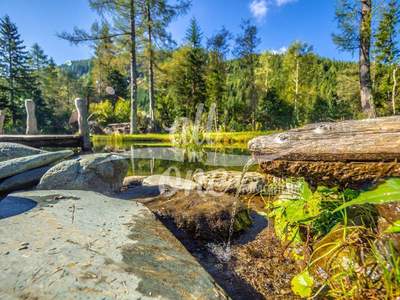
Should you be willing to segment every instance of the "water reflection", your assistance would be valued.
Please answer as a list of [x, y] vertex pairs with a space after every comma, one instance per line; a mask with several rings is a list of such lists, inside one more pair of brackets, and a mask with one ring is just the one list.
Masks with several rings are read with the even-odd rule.
[[[126, 143], [117, 145], [95, 145], [96, 152], [118, 152], [118, 154], [126, 157], [130, 162], [130, 169], [128, 175], [145, 175], [162, 174], [172, 167], [180, 174], [170, 174], [181, 177], [186, 177], [187, 172], [200, 169], [206, 171], [220, 169], [241, 171], [243, 167], [248, 161], [251, 156], [247, 149], [243, 148], [225, 147], [209, 147], [211, 146], [204, 147], [198, 151], [194, 151], [183, 148], [168, 146], [152, 146], [151, 144], [143, 145], [132, 143]], [[256, 170], [255, 164], [249, 169]]]

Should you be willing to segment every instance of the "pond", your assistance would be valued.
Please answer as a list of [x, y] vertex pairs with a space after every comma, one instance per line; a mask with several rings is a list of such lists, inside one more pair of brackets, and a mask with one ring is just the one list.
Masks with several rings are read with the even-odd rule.
[[[184, 178], [190, 178], [194, 171], [209, 171], [217, 169], [234, 170], [241, 171], [251, 157], [246, 144], [224, 145], [207, 145], [200, 148], [196, 147], [196, 151], [175, 147], [167, 143], [149, 143], [125, 142], [116, 144], [111, 141], [96, 141], [93, 146], [95, 152], [115, 152], [127, 158], [130, 166], [128, 176], [132, 175], [143, 176], [158, 174], [162, 174], [176, 176]], [[255, 164], [250, 169], [256, 171], [257, 167]]]

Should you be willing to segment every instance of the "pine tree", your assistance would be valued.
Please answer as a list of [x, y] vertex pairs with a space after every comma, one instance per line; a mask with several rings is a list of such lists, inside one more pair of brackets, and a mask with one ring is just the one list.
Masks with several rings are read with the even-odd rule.
[[195, 18], [192, 18], [188, 29], [186, 33], [186, 40], [188, 44], [189, 50], [186, 57], [186, 79], [189, 84], [189, 93], [187, 101], [187, 112], [186, 116], [191, 119], [195, 118], [196, 111], [195, 110], [198, 104], [204, 104], [207, 98], [206, 91], [206, 73], [207, 57], [203, 47], [202, 49], [202, 38], [203, 34]]
[[31, 70], [28, 64], [29, 59], [29, 55], [25, 47], [15, 24], [11, 22], [10, 18], [7, 15], [0, 19], [0, 77], [4, 79], [6, 93], [7, 93], [5, 106], [4, 104], [2, 108], [8, 108], [11, 113], [12, 123], [16, 124], [17, 119], [21, 116], [22, 111], [23, 99], [28, 96], [32, 95], [31, 90], [32, 79], [30, 74]]
[[188, 29], [186, 30], [186, 34], [185, 38], [189, 46], [194, 49], [199, 48], [201, 48], [203, 34], [198, 24], [197, 20], [193, 17], [190, 21], [190, 23]]
[[58, 106], [57, 99], [58, 98], [57, 89], [54, 90], [55, 83], [58, 79], [55, 71], [56, 67], [53, 59], [48, 57], [40, 46], [36, 42], [31, 48], [29, 55], [29, 64], [32, 71], [31, 73], [32, 77], [31, 86], [31, 98], [34, 99], [36, 107], [36, 117], [37, 115], [39, 129], [45, 131], [53, 131], [53, 129], [58, 127], [59, 119], [54, 113], [57, 106]]
[[383, 98], [387, 101], [390, 100], [392, 103], [392, 110], [393, 114], [396, 114], [396, 100], [397, 78], [396, 78], [398, 67], [398, 62], [400, 50], [398, 46], [397, 36], [397, 32], [400, 19], [399, 18], [399, 5], [398, 0], [390, 0], [388, 4], [384, 9], [382, 17], [379, 23], [378, 30], [375, 36], [375, 46], [376, 68], [376, 74], [375, 78], [376, 82], [375, 86], [376, 93], [379, 98]]
[[226, 57], [229, 51], [229, 43], [232, 37], [231, 33], [223, 27], [220, 31], [208, 39], [207, 44], [209, 60], [206, 81], [207, 79], [207, 105], [209, 108], [212, 103], [215, 103], [217, 107], [218, 117], [219, 120], [222, 115], [227, 94], [227, 74]]
[[[113, 86], [108, 79], [114, 70], [113, 61], [117, 53], [115, 51], [112, 39], [110, 36], [110, 29], [108, 23], [103, 23], [100, 27], [96, 24], [93, 25], [92, 30], [95, 34], [99, 36], [98, 40], [94, 41], [95, 55], [93, 59], [91, 73], [94, 92], [95, 90], [99, 101], [109, 97], [106, 91], [107, 87], [113, 87]], [[115, 101], [113, 101], [113, 105], [115, 105]]]
[[31, 67], [34, 71], [39, 71], [45, 68], [49, 65], [50, 62], [48, 57], [44, 52], [42, 48], [36, 43], [32, 46], [29, 56], [30, 54], [30, 60], [29, 60]]
[[368, 117], [375, 117], [375, 109], [372, 96], [372, 85], [370, 59], [370, 55], [372, 28], [372, 0], [337, 0], [336, 14], [336, 18], [338, 22], [339, 34], [333, 34], [333, 41], [338, 47], [338, 48], [344, 51], [349, 51], [353, 53], [357, 50], [359, 51], [359, 71], [360, 91], [361, 107], [364, 114]]
[[107, 37], [103, 36], [98, 33], [89, 33], [75, 27], [73, 35], [65, 32], [60, 34], [59, 36], [75, 44], [78, 44], [84, 42], [92, 42], [107, 38], [120, 38], [127, 47], [129, 53], [130, 87], [131, 112], [130, 117], [130, 133], [138, 133], [137, 118], [138, 82], [137, 81], [138, 76], [137, 57], [137, 25], [136, 25], [138, 17], [138, 0], [110, 0], [106, 1], [102, 0], [89, 0], [90, 7], [104, 18], [104, 22], [111, 20], [110, 33]]
[[142, 31], [144, 32], [143, 37], [143, 42], [145, 45], [145, 50], [144, 55], [147, 61], [147, 77], [148, 87], [149, 109], [151, 124], [150, 123], [151, 130], [155, 131], [156, 121], [156, 115], [155, 74], [156, 55], [157, 45], [164, 46], [168, 48], [174, 43], [171, 36], [166, 29], [174, 18], [185, 13], [191, 5], [190, 1], [186, 0], [177, 0], [174, 4], [170, 4], [168, 0], [141, 0], [140, 10]]
[[256, 76], [255, 72], [258, 62], [258, 58], [256, 50], [260, 42], [260, 40], [257, 35], [258, 30], [256, 26], [252, 24], [249, 20], [244, 20], [241, 25], [242, 32], [236, 39], [236, 44], [235, 53], [240, 62], [240, 66], [244, 76], [244, 83], [243, 81], [244, 89], [243, 93], [244, 99], [241, 100], [244, 101], [249, 100], [249, 106], [251, 113], [251, 119], [252, 129], [256, 130], [257, 109], [258, 103], [258, 98], [256, 86]]

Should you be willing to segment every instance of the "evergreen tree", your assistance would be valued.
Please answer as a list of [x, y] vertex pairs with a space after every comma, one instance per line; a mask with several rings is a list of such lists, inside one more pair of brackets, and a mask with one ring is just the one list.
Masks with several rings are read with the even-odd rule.
[[383, 14], [379, 23], [378, 30], [375, 36], [375, 51], [376, 63], [375, 90], [376, 94], [379, 99], [383, 98], [385, 103], [387, 103], [389, 99], [392, 103], [392, 111], [394, 115], [396, 112], [396, 104], [395, 97], [396, 99], [397, 79], [396, 77], [398, 68], [399, 50], [397, 38], [397, 33], [399, 22], [399, 5], [398, 0], [389, 0], [388, 4], [384, 9]]
[[217, 107], [217, 116], [219, 120], [222, 115], [227, 94], [227, 74], [226, 57], [229, 52], [229, 43], [232, 37], [231, 33], [223, 27], [220, 31], [208, 39], [207, 44], [209, 60], [207, 74], [206, 78], [207, 82], [207, 105], [209, 108], [211, 103], [215, 103]]
[[244, 20], [241, 25], [242, 33], [236, 37], [236, 44], [235, 53], [240, 62], [240, 70], [244, 76], [243, 86], [242, 101], [244, 102], [249, 100], [249, 106], [251, 114], [250, 118], [253, 130], [255, 130], [256, 126], [258, 99], [257, 91], [255, 82], [256, 82], [255, 70], [256, 70], [258, 63], [258, 58], [256, 50], [260, 42], [260, 40], [257, 35], [257, 28], [255, 25], [251, 24], [249, 20]]
[[342, 50], [354, 53], [357, 49], [359, 52], [359, 71], [360, 91], [361, 107], [364, 114], [368, 117], [375, 117], [375, 110], [372, 95], [372, 85], [370, 59], [370, 55], [372, 28], [372, 0], [337, 0], [336, 14], [336, 18], [338, 22], [338, 26], [340, 33], [333, 35], [333, 42]]
[[25, 47], [15, 24], [11, 22], [10, 17], [6, 16], [0, 19], [0, 77], [3, 78], [5, 91], [7, 95], [5, 103], [1, 105], [1, 108], [8, 108], [11, 113], [12, 122], [15, 126], [17, 120], [21, 117], [23, 102], [24, 99], [32, 95], [32, 84], [31, 71], [28, 63], [29, 59], [29, 55]]
[[[110, 36], [110, 29], [108, 24], [104, 23], [99, 26], [96, 22], [92, 27], [92, 31], [94, 34], [99, 36], [99, 40], [94, 41], [95, 55], [92, 62], [91, 75], [91, 80], [93, 84], [93, 89], [96, 93], [98, 102], [105, 99], [111, 97], [107, 92], [111, 88], [115, 88], [109, 80], [108, 80], [115, 69], [113, 61], [117, 54], [111, 37]], [[116, 100], [113, 96], [112, 103], [114, 107]]]
[[190, 21], [190, 23], [188, 29], [187, 29], [185, 38], [189, 46], [194, 49], [197, 49], [202, 47], [202, 42], [203, 34], [196, 19], [193, 17]]
[[312, 55], [312, 47], [306, 43], [294, 42], [284, 55], [283, 64], [283, 70], [287, 79], [287, 84], [285, 88], [287, 99], [292, 102], [294, 109], [294, 118], [295, 116], [294, 124], [302, 124], [305, 120], [305, 116], [304, 112], [308, 103], [304, 102], [314, 95], [310, 95], [312, 90], [310, 83], [313, 74], [311, 73], [315, 71], [312, 67], [306, 65], [309, 60], [309, 56]]
[[48, 66], [50, 62], [48, 57], [44, 52], [42, 48], [36, 43], [32, 46], [30, 53], [30, 62], [31, 68], [35, 71], [39, 71], [47, 67]]
[[136, 25], [138, 17], [138, 0], [110, 0], [106, 1], [102, 0], [89, 0], [90, 7], [104, 18], [104, 22], [111, 20], [112, 22], [112, 26], [110, 26], [110, 34], [106, 37], [96, 33], [89, 33], [75, 27], [73, 35], [65, 32], [58, 36], [75, 44], [78, 44], [84, 42], [91, 42], [101, 40], [107, 38], [120, 38], [122, 43], [126, 46], [129, 53], [130, 85], [130, 98], [131, 104], [130, 127], [130, 132], [135, 134], [138, 130], [137, 123], [137, 111], [138, 89], [138, 84], [137, 80], [138, 76], [137, 57], [137, 25]]
[[155, 110], [156, 106], [155, 83], [155, 78], [156, 50], [156, 44], [167, 47], [174, 43], [166, 29], [174, 18], [186, 12], [190, 5], [190, 1], [186, 0], [177, 0], [174, 4], [170, 4], [168, 0], [141, 0], [141, 24], [142, 30], [145, 34], [143, 36], [143, 41], [145, 45], [145, 55], [147, 63], [147, 71], [148, 93], [149, 102], [150, 124], [151, 130], [155, 131], [156, 121], [156, 114]]
[[203, 35], [199, 26], [195, 18], [192, 18], [191, 22], [186, 34], [186, 40], [188, 43], [188, 49], [186, 56], [185, 72], [186, 76], [185, 80], [188, 84], [188, 96], [186, 100], [186, 116], [193, 120], [195, 117], [196, 112], [195, 110], [198, 104], [202, 103], [206, 103], [207, 96], [206, 87], [206, 75], [207, 57], [205, 52], [201, 45]]

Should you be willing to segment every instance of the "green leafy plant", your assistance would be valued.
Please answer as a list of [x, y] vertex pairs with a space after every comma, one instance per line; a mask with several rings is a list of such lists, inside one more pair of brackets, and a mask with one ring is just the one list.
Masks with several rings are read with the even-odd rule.
[[269, 217], [274, 218], [275, 232], [277, 236], [282, 240], [287, 240], [295, 242], [302, 242], [300, 231], [301, 228], [306, 228], [308, 233], [313, 237], [317, 237], [326, 234], [337, 224], [343, 221], [343, 213], [333, 211], [344, 202], [346, 198], [354, 197], [353, 193], [349, 190], [344, 192], [339, 192], [337, 188], [332, 189], [324, 187], [319, 187], [314, 193], [303, 179], [297, 182], [287, 181], [286, 191], [279, 196], [278, 200], [274, 201], [272, 207]]
[[303, 180], [295, 182], [289, 181], [287, 183], [286, 191], [275, 201], [273, 203], [271, 212], [269, 213], [269, 217], [274, 218], [274, 222], [275, 232], [278, 238], [282, 240], [291, 241], [297, 243], [301, 242], [300, 229], [300, 225], [305, 225], [310, 223], [312, 219], [320, 213], [320, 199], [313, 197], [313, 193], [307, 183]]
[[310, 297], [312, 294], [312, 289], [314, 285], [314, 280], [313, 278], [308, 271], [309, 270], [306, 270], [301, 273], [295, 276], [291, 281], [291, 283], [292, 291], [297, 295], [304, 298], [306, 297]]
[[336, 211], [342, 210], [348, 207], [357, 205], [372, 204], [381, 204], [393, 202], [400, 201], [400, 178], [390, 178], [383, 183], [379, 185], [371, 190], [363, 192], [357, 197], [353, 200], [347, 202], [342, 205], [335, 210]]

